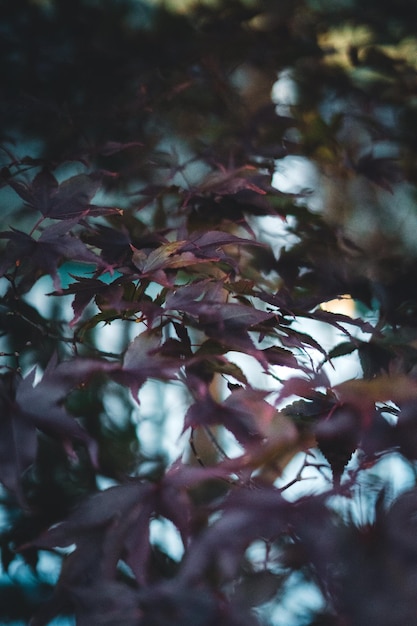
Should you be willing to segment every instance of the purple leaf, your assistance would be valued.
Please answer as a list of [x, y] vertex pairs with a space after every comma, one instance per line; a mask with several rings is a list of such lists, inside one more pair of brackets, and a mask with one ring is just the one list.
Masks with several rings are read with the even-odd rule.
[[169, 356], [163, 354], [163, 347], [159, 331], [147, 330], [138, 335], [131, 343], [128, 347], [125, 354], [122, 368], [114, 372], [113, 377], [118, 383], [128, 386], [134, 398], [137, 400], [139, 390], [148, 378], [155, 378], [161, 380], [167, 380], [174, 379], [177, 375], [178, 371], [183, 364], [181, 358]]
[[225, 302], [226, 292], [223, 288], [223, 283], [210, 283], [206, 281], [201, 281], [187, 286], [181, 287], [167, 297], [165, 306], [169, 310], [176, 310], [186, 313], [191, 316], [189, 324], [194, 325], [205, 332], [207, 336], [214, 339], [229, 349], [243, 352], [254, 356], [263, 366], [267, 368], [267, 361], [262, 351], [257, 348], [249, 334], [250, 329], [256, 331], [257, 327], [274, 319], [275, 314], [259, 310], [249, 305]]
[[247, 548], [252, 541], [261, 537], [267, 540], [276, 539], [286, 528], [291, 505], [282, 498], [278, 489], [265, 486], [260, 489], [241, 488], [233, 490], [226, 501], [224, 509], [219, 519], [202, 533], [192, 545], [188, 551], [185, 561], [179, 576], [185, 585], [192, 585], [204, 580], [208, 572], [215, 573], [222, 583], [234, 578]]
[[184, 423], [184, 430], [190, 427], [194, 428], [221, 424], [234, 435], [243, 446], [248, 443], [262, 440], [264, 436], [262, 422], [270, 420], [275, 411], [274, 407], [264, 401], [265, 393], [249, 389], [241, 389], [233, 392], [223, 403], [216, 402], [208, 391], [187, 410]]
[[198, 192], [203, 193], [210, 193], [218, 196], [227, 195], [233, 195], [244, 190], [249, 190], [264, 196], [267, 192], [251, 181], [250, 178], [251, 174], [258, 174], [256, 168], [249, 166], [244, 166], [240, 168], [228, 170], [223, 169], [219, 172], [215, 172], [209, 175], [198, 188]]
[[41, 274], [50, 274], [53, 279], [55, 289], [60, 289], [60, 284], [58, 276], [58, 267], [64, 259], [93, 264], [104, 270], [111, 269], [98, 257], [92, 252], [76, 237], [66, 233], [75, 223], [71, 220], [51, 225], [43, 231], [38, 240], [20, 231], [14, 230], [0, 233], [0, 238], [9, 239], [0, 267], [0, 275], [4, 275], [10, 268], [18, 267], [22, 278], [22, 290], [31, 288]]
[[97, 465], [97, 453], [95, 441], [67, 411], [64, 406], [64, 401], [70, 391], [78, 385], [86, 380], [97, 372], [113, 370], [116, 366], [104, 361], [95, 361], [87, 359], [75, 359], [57, 364], [55, 357], [50, 362], [40, 382], [34, 387], [35, 370], [22, 380], [16, 391], [16, 402], [23, 417], [37, 428], [61, 440], [67, 445], [75, 439], [83, 442], [89, 450], [92, 461]]
[[59, 186], [58, 191], [54, 194], [46, 211], [40, 209], [44, 216], [56, 219], [72, 219], [81, 217], [89, 212], [91, 199], [95, 196], [101, 185], [100, 179], [83, 174], [79, 174], [64, 181]]
[[21, 481], [22, 475], [30, 466], [34, 462], [37, 448], [37, 438], [35, 425], [25, 418], [16, 403], [15, 394], [15, 381], [10, 374], [0, 377], [0, 405], [1, 409], [0, 424], [0, 482], [9, 490], [17, 496], [21, 503], [23, 499], [21, 491]]
[[253, 240], [242, 238], [226, 232], [220, 231], [208, 231], [200, 233], [192, 233], [180, 249], [181, 252], [192, 252], [197, 256], [206, 257], [216, 256], [223, 245], [263, 245]]
[[376, 329], [368, 322], [360, 318], [351, 318], [350, 316], [339, 313], [335, 313], [318, 308], [312, 314], [303, 314], [303, 316], [330, 324], [342, 331], [343, 333], [348, 334], [345, 328], [340, 324], [346, 324], [355, 326], [359, 328], [364, 332], [374, 334]]
[[29, 206], [38, 211], [45, 217], [62, 220], [78, 219], [90, 213], [96, 215], [103, 215], [111, 213], [120, 211], [111, 207], [100, 207], [91, 205], [91, 201], [98, 191], [101, 185], [100, 176], [94, 175], [80, 174], [65, 180], [60, 185], [50, 171], [43, 169], [33, 180], [31, 184], [11, 179], [7, 182], [14, 190]]
[[304, 369], [300, 365], [295, 357], [292, 352], [283, 348], [277, 346], [273, 346], [262, 350], [269, 364], [274, 365], [283, 366], [298, 369]]
[[120, 314], [127, 310], [134, 312], [140, 310], [140, 302], [124, 301], [124, 286], [118, 278], [112, 283], [109, 284], [95, 278], [89, 278], [71, 275], [77, 282], [71, 284], [65, 289], [54, 292], [48, 295], [74, 295], [72, 306], [74, 313], [74, 318], [70, 321], [70, 326], [74, 326], [82, 315], [87, 306], [93, 299], [101, 311], [112, 310]]
[[57, 193], [59, 186], [58, 182], [51, 172], [45, 169], [43, 169], [40, 173], [36, 175], [32, 182], [32, 190], [33, 198], [30, 204], [44, 215], [48, 214], [52, 200]]
[[108, 141], [99, 149], [99, 153], [105, 156], [110, 156], [121, 152], [127, 149], [138, 147], [142, 147], [144, 143], [133, 141], [135, 142], [124, 142]]

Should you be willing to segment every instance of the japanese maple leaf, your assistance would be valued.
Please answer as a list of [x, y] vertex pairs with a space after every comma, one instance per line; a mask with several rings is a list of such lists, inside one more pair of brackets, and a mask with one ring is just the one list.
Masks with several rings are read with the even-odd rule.
[[211, 426], [221, 424], [235, 436], [238, 441], [244, 445], [249, 442], [260, 441], [264, 438], [262, 426], [259, 422], [259, 417], [266, 410], [268, 414], [274, 413], [275, 409], [264, 401], [265, 394], [251, 389], [241, 389], [230, 394], [226, 400], [220, 403], [213, 399], [208, 390], [189, 408], [185, 417], [184, 430], [190, 427], [195, 428], [202, 426]]
[[[118, 314], [127, 311], [132, 314], [145, 308], [147, 303], [151, 309], [152, 303], [146, 301], [146, 305], [140, 300], [127, 300], [124, 298], [125, 294], [125, 286], [129, 287], [129, 282], [125, 285], [123, 281], [118, 278], [111, 283], [106, 283], [96, 278], [70, 275], [77, 280], [66, 288], [51, 293], [50, 295], [74, 295], [72, 306], [74, 312], [74, 316], [69, 325], [74, 326], [79, 320], [88, 304], [93, 300], [97, 305], [101, 311], [113, 311]], [[154, 307], [155, 316], [162, 309], [156, 305]]]
[[208, 570], [216, 573], [220, 580], [226, 581], [236, 577], [238, 568], [241, 564], [244, 553], [251, 542], [261, 537], [265, 539], [276, 539], [286, 528], [287, 522], [292, 504], [285, 501], [277, 488], [262, 485], [262, 489], [244, 488], [235, 488], [226, 499], [224, 507], [215, 523], [207, 528], [196, 540], [189, 549], [178, 577], [187, 585], [192, 585], [204, 580]]
[[193, 233], [188, 239], [171, 242], [164, 242], [156, 248], [149, 251], [131, 246], [133, 253], [132, 260], [143, 276], [150, 277], [157, 282], [166, 286], [171, 286], [172, 282], [166, 274], [166, 270], [177, 270], [203, 263], [214, 262], [223, 262], [235, 268], [237, 263], [231, 256], [226, 254], [222, 247], [230, 244], [237, 245], [246, 244], [257, 245], [256, 242], [221, 231], [210, 231], [202, 233]]
[[17, 377], [10, 373], [0, 377], [0, 404], [1, 408], [0, 423], [0, 482], [10, 491], [16, 495], [19, 501], [23, 501], [20, 482], [23, 474], [33, 462], [36, 456], [37, 442], [36, 426], [24, 416], [16, 400], [16, 393]]
[[232, 246], [242, 245], [263, 246], [263, 244], [254, 240], [240, 237], [227, 232], [212, 230], [214, 231], [207, 231], [191, 233], [180, 249], [181, 253], [188, 252], [192, 252], [196, 257], [211, 259], [216, 257], [220, 260], [225, 261], [233, 266], [235, 265], [235, 261], [222, 250], [222, 246], [234, 245]]
[[44, 169], [36, 175], [31, 183], [10, 179], [8, 183], [27, 205], [38, 211], [45, 217], [62, 220], [79, 219], [87, 214], [100, 215], [118, 212], [118, 210], [111, 207], [100, 207], [92, 205], [91, 201], [101, 187], [100, 177], [86, 174], [79, 174], [65, 180], [60, 185], [50, 170]]
[[95, 442], [80, 424], [69, 414], [64, 405], [64, 401], [70, 391], [79, 383], [84, 382], [96, 372], [113, 370], [116, 365], [101, 361], [95, 361], [88, 359], [74, 359], [58, 364], [56, 358], [52, 358], [40, 381], [35, 385], [35, 368], [29, 375], [22, 379], [8, 375], [0, 379], [0, 401], [2, 408], [2, 414], [0, 420], [0, 481], [21, 499], [20, 482], [23, 472], [35, 461], [37, 446], [37, 430], [41, 431], [60, 440], [68, 451], [72, 455], [72, 441], [77, 440], [83, 442], [89, 450], [93, 463], [97, 464], [96, 446]]
[[248, 331], [255, 330], [260, 325], [274, 318], [274, 314], [259, 310], [252, 306], [238, 303], [229, 303], [224, 301], [224, 292], [222, 283], [209, 283], [202, 281], [196, 284], [179, 288], [167, 297], [166, 304], [167, 309], [172, 309], [185, 312], [190, 316], [190, 322], [205, 332], [207, 336], [219, 341], [230, 349], [250, 354], [256, 358], [267, 368], [267, 361], [262, 351], [256, 347]]
[[157, 515], [170, 520], [178, 529], [185, 543], [188, 539], [190, 530], [191, 504], [187, 492], [189, 486], [197, 483], [203, 478], [202, 473], [177, 466], [171, 470], [156, 484], [136, 479], [124, 485], [112, 487], [91, 496], [82, 502], [66, 520], [51, 528], [30, 544], [40, 548], [66, 547], [74, 543], [76, 547], [70, 558], [69, 567], [65, 565], [62, 573], [60, 582], [70, 588], [78, 587], [80, 576], [97, 581], [103, 580], [110, 581], [116, 578], [118, 564], [121, 559], [130, 567], [139, 584], [145, 584], [147, 580], [147, 567], [151, 549], [149, 529], [151, 520]]
[[261, 188], [251, 180], [257, 173], [257, 169], [249, 165], [234, 169], [229, 170], [222, 168], [220, 171], [209, 174], [203, 182], [198, 188], [199, 193], [211, 193], [218, 196], [225, 195], [232, 195], [244, 190], [250, 190], [258, 194], [264, 195], [268, 192]]
[[138, 393], [141, 388], [148, 378], [155, 378], [161, 380], [169, 380], [175, 378], [179, 370], [184, 363], [182, 354], [172, 355], [172, 352], [164, 353], [160, 332], [155, 330], [147, 330], [138, 335], [130, 344], [125, 353], [122, 367], [114, 371], [113, 378], [121, 384], [128, 386], [131, 391], [133, 397], [137, 400]]
[[9, 240], [0, 263], [0, 276], [5, 274], [10, 269], [16, 267], [24, 268], [20, 285], [21, 289], [25, 290], [31, 287], [41, 274], [51, 274], [56, 289], [60, 289], [60, 282], [58, 276], [58, 266], [65, 259], [93, 264], [104, 270], [109, 268], [103, 261], [92, 252], [76, 237], [71, 235], [69, 231], [74, 224], [73, 219], [53, 224], [44, 230], [37, 239], [23, 232], [14, 229], [0, 233], [0, 238]]

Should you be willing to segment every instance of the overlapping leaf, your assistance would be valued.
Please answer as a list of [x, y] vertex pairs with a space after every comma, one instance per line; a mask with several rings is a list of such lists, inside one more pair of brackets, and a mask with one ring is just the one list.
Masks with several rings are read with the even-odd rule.
[[58, 267], [66, 259], [92, 264], [102, 269], [109, 269], [106, 264], [83, 244], [78, 237], [73, 236], [69, 232], [75, 222], [64, 220], [45, 229], [37, 239], [23, 232], [15, 230], [0, 232], [0, 238], [9, 240], [0, 265], [0, 275], [4, 275], [8, 271], [16, 270], [21, 278], [20, 285], [22, 290], [28, 290], [41, 275], [48, 274], [52, 276], [56, 289], [61, 288], [58, 276]]
[[166, 273], [209, 263], [224, 263], [235, 269], [237, 268], [236, 260], [221, 248], [228, 245], [255, 245], [256, 242], [221, 231], [210, 231], [201, 233], [194, 233], [187, 240], [168, 241], [154, 249], [149, 250], [139, 249], [131, 246], [133, 251], [132, 262], [141, 271], [141, 276], [149, 278], [165, 286], [172, 287], [174, 281]]
[[161, 380], [168, 380], [173, 379], [177, 376], [181, 363], [181, 356], [169, 354], [164, 353], [160, 332], [152, 330], [147, 330], [138, 335], [131, 343], [125, 353], [122, 367], [114, 371], [113, 376], [116, 381], [127, 386], [131, 391], [134, 398], [137, 399], [138, 392], [148, 378], [155, 378]]
[[12, 178], [7, 182], [21, 198], [32, 208], [38, 211], [45, 217], [61, 220], [78, 220], [88, 214], [95, 215], [102, 215], [119, 212], [111, 207], [96, 207], [90, 203], [100, 188], [101, 182], [99, 177], [85, 174], [79, 174], [65, 180], [60, 185], [50, 170], [44, 169], [36, 175], [31, 183], [17, 180]]
[[168, 310], [176, 310], [186, 313], [191, 323], [205, 332], [207, 336], [225, 345], [229, 349], [248, 353], [254, 356], [262, 363], [266, 365], [266, 360], [262, 351], [257, 348], [249, 332], [257, 329], [274, 318], [274, 314], [257, 309], [252, 306], [236, 303], [225, 302], [226, 293], [223, 288], [223, 283], [202, 281], [178, 289], [167, 297], [166, 306]]
[[95, 441], [80, 424], [69, 414], [64, 405], [64, 401], [70, 391], [77, 385], [88, 380], [95, 373], [115, 369], [113, 364], [85, 359], [75, 359], [58, 364], [54, 358], [49, 364], [40, 381], [35, 385], [35, 369], [26, 378], [13, 380], [8, 377], [2, 378], [1, 398], [3, 413], [0, 423], [2, 450], [0, 461], [0, 479], [3, 484], [21, 498], [20, 483], [24, 471], [34, 462], [37, 448], [37, 430], [41, 431], [59, 440], [71, 454], [73, 454], [72, 443], [80, 440], [88, 449], [93, 463], [97, 465], [97, 450]]

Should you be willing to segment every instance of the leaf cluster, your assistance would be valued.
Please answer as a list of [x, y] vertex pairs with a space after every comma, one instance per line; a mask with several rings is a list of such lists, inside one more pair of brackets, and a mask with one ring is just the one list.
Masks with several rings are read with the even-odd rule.
[[[408, 3], [363, 3], [242, 1], [197, 4], [179, 13], [161, 3], [15, 0], [1, 26], [0, 62], [6, 78], [0, 101], [0, 247], [0, 483], [5, 525], [0, 530], [2, 568], [9, 575], [22, 562], [36, 582], [13, 587], [32, 626], [44, 626], [61, 614], [75, 617], [77, 626], [252, 625], [269, 623], [293, 593], [300, 599], [307, 584], [320, 598], [320, 608], [299, 614], [297, 624], [413, 624], [416, 607], [416, 370], [417, 250], [414, 243], [416, 183], [416, 45]], [[314, 188], [277, 185], [276, 172], [298, 162], [314, 171]], [[384, 462], [396, 461], [410, 472], [409, 491], [395, 498], [383, 473]], [[39, 557], [46, 551], [60, 561], [60, 575], [53, 585], [42, 580]], [[170, 455], [163, 443], [168, 422], [175, 424], [180, 450]], [[289, 79], [290, 102], [273, 101], [271, 94], [277, 80]], [[346, 357], [357, 360], [354, 378], [342, 374]], [[335, 309], [333, 301], [350, 303], [350, 311]], [[150, 444], [146, 424], [157, 433]], [[16, 616], [8, 605], [3, 619]], [[174, 392], [181, 400], [169, 406]]]

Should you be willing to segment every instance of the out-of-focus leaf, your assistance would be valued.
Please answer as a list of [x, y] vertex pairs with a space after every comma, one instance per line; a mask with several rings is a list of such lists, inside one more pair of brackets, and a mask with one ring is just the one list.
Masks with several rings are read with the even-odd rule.
[[108, 141], [101, 147], [99, 151], [102, 155], [106, 156], [110, 156], [131, 148], [143, 147], [143, 143], [139, 142], [125, 142], [127, 143], [112, 141]]
[[301, 367], [293, 353], [289, 350], [284, 349], [277, 346], [273, 346], [263, 350], [264, 354], [271, 365], [276, 365], [294, 368], [298, 369]]
[[393, 185], [398, 183], [404, 180], [404, 174], [400, 169], [398, 161], [391, 158], [383, 157], [376, 157], [371, 153], [367, 153], [359, 159], [355, 166], [357, 172], [365, 176], [385, 190], [393, 193]]
[[94, 207], [91, 202], [101, 186], [100, 177], [83, 174], [79, 174], [65, 180], [59, 185], [52, 173], [46, 169], [37, 174], [31, 183], [26, 183], [10, 179], [9, 184], [28, 205], [39, 212], [45, 217], [62, 220], [80, 219], [92, 210], [100, 215], [117, 212], [112, 207]]
[[22, 475], [34, 461], [37, 447], [36, 427], [31, 421], [26, 419], [16, 404], [16, 382], [10, 374], [0, 377], [0, 399], [1, 407], [0, 430], [0, 482], [22, 501], [21, 483]]
[[[264, 195], [268, 192], [261, 188], [250, 179], [251, 173], [256, 174], [256, 170], [251, 166], [245, 166], [237, 170], [225, 170], [211, 174], [199, 185], [198, 190], [201, 193], [210, 193], [221, 196], [224, 195], [233, 195], [244, 190], [250, 190], [258, 194]], [[244, 177], [244, 173], [249, 176]]]
[[286, 574], [279, 574], [273, 573], [267, 570], [244, 574], [234, 587], [231, 597], [231, 601], [235, 603], [242, 608], [250, 609], [263, 604], [273, 599], [277, 594], [286, 578]]
[[357, 349], [357, 345], [355, 343], [348, 341], [339, 344], [330, 350], [328, 354], [328, 359], [330, 360], [341, 356], [345, 356], [351, 354]]
[[179, 576], [186, 584], [193, 584], [203, 579], [208, 569], [216, 576], [216, 580], [224, 582], [236, 576], [237, 570], [246, 549], [253, 540], [260, 536], [266, 540], [276, 538], [282, 533], [286, 526], [288, 513], [290, 506], [282, 497], [278, 489], [265, 486], [260, 490], [237, 489], [232, 492], [226, 501], [220, 518], [201, 535], [197, 539], [190, 548]]
[[134, 398], [137, 399], [138, 392], [144, 383], [148, 378], [155, 378], [161, 380], [167, 380], [174, 379], [183, 363], [181, 355], [175, 356], [163, 354], [161, 337], [159, 331], [148, 330], [138, 335], [129, 345], [124, 356], [123, 367], [113, 372], [113, 377], [119, 382], [129, 387]]
[[391, 401], [399, 405], [417, 399], [417, 382], [412, 378], [405, 375], [398, 374], [392, 376], [384, 375], [378, 376], [371, 380], [358, 380], [354, 379], [348, 380], [333, 387], [333, 391], [341, 401], [352, 405], [362, 412], [366, 416], [372, 410], [376, 402], [384, 402]]
[[37, 240], [23, 232], [14, 230], [0, 233], [0, 238], [9, 240], [0, 265], [0, 275], [4, 275], [8, 271], [17, 268], [18, 276], [22, 277], [19, 284], [22, 291], [30, 289], [39, 277], [44, 274], [51, 274], [56, 289], [61, 288], [58, 276], [58, 267], [66, 259], [93, 264], [103, 270], [109, 268], [104, 262], [91, 251], [77, 238], [68, 233], [74, 224], [73, 220], [63, 221], [45, 229]]

